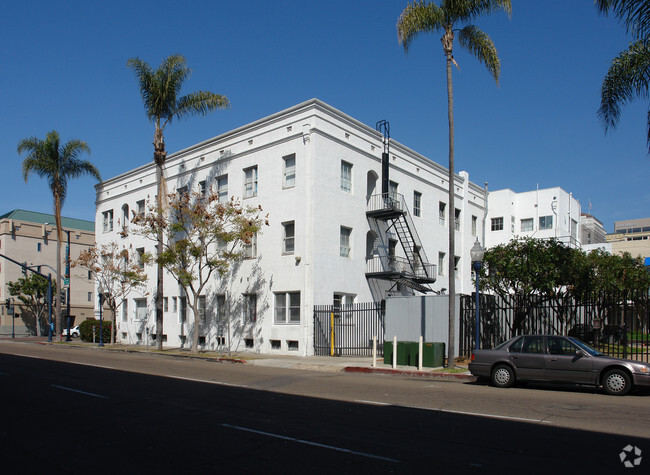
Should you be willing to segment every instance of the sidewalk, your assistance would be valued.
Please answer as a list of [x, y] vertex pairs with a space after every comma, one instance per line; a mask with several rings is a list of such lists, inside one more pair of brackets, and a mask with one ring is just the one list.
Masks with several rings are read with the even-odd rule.
[[450, 371], [445, 368], [424, 368], [420, 371], [415, 366], [398, 366], [394, 368], [389, 364], [384, 364], [383, 357], [378, 357], [375, 366], [373, 367], [372, 357], [346, 357], [282, 355], [235, 352], [204, 351], [197, 354], [192, 354], [189, 349], [177, 348], [166, 348], [160, 352], [153, 348], [140, 345], [107, 344], [103, 347], [98, 347], [96, 343], [87, 343], [76, 340], [61, 343], [55, 342], [47, 343], [47, 338], [25, 337], [13, 339], [0, 337], [0, 342], [11, 341], [23, 343], [42, 344], [64, 348], [71, 347], [102, 351], [116, 351], [134, 353], [143, 353], [165, 357], [184, 358], [193, 358], [222, 363], [245, 364], [256, 366], [328, 372], [368, 373], [388, 375], [397, 375], [440, 380], [463, 382], [473, 382], [476, 378], [467, 371], [466, 364], [458, 365], [455, 369]]

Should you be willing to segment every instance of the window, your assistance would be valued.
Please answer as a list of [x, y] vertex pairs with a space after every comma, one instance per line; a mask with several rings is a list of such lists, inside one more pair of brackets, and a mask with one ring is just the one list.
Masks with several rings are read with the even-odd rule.
[[439, 224], [444, 226], [445, 224], [446, 215], [445, 211], [446, 207], [446, 203], [442, 202], [439, 202]]
[[127, 322], [128, 320], [128, 301], [126, 298], [122, 303], [122, 322]]
[[137, 248], [136, 251], [138, 258], [138, 265], [140, 269], [144, 269], [144, 256], [145, 252], [144, 248]]
[[539, 229], [542, 230], [552, 229], [553, 227], [553, 216], [542, 216], [540, 217], [539, 218]]
[[439, 252], [438, 257], [438, 275], [443, 276], [444, 274], [444, 269], [445, 253]]
[[454, 226], [456, 231], [460, 231], [460, 220], [461, 210], [457, 209], [455, 209], [455, 217]]
[[498, 231], [503, 230], [503, 217], [498, 217], [496, 218], [492, 218], [491, 221], [491, 231]]
[[283, 241], [283, 254], [294, 254], [295, 238], [295, 226], [293, 221], [289, 222], [283, 224], [283, 230], [284, 234]]
[[88, 280], [92, 280], [93, 276], [92, 271], [89, 270], [87, 274], [87, 278]]
[[294, 187], [295, 185], [296, 164], [295, 159], [295, 153], [287, 156], [283, 157], [284, 167], [283, 183], [283, 187], [286, 188]]
[[245, 184], [244, 197], [247, 198], [257, 196], [258, 178], [258, 170], [257, 166], [253, 166], [255, 167], [248, 168], [244, 170], [245, 180]]
[[201, 199], [205, 199], [206, 197], [207, 192], [206, 181], [200, 181], [199, 184], [199, 191]]
[[102, 213], [103, 217], [103, 232], [109, 232], [113, 230], [113, 210], [109, 210]]
[[457, 271], [459, 266], [460, 261], [460, 257], [459, 256], [455, 256], [454, 259], [454, 270]]
[[522, 233], [523, 232], [528, 232], [533, 231], [533, 218], [529, 218], [525, 219], [521, 219], [520, 228]]
[[389, 181], [389, 197], [395, 202], [399, 201], [398, 200], [398, 183], [391, 181]]
[[224, 175], [216, 179], [217, 187], [218, 203], [226, 203], [228, 200], [228, 175]]
[[300, 292], [288, 292], [284, 293], [275, 293], [275, 316], [274, 323], [300, 323]]
[[178, 308], [177, 297], [172, 297], [172, 310], [175, 314], [178, 310]]
[[341, 308], [341, 307], [354, 304], [355, 295], [351, 294], [338, 293], [334, 293], [333, 298], [333, 306], [337, 308]]
[[176, 190], [179, 197], [179, 198], [183, 197], [184, 199], [188, 194], [188, 187], [186, 186], [182, 186], [184, 187], [180, 187]]
[[88, 292], [87, 295], [87, 300], [88, 302], [92, 302], [92, 297], [93, 293], [92, 292]]
[[569, 340], [565, 338], [554, 336], [548, 336], [547, 341], [549, 353], [552, 355], [563, 355], [575, 357], [576, 352], [580, 349]]
[[272, 350], [281, 350], [281, 340], [270, 340]]
[[145, 211], [145, 200], [141, 200], [136, 202], [137, 211], [137, 215], [140, 217], [144, 217]]
[[204, 323], [206, 320], [206, 296], [202, 295], [201, 294], [198, 298], [198, 318], [201, 323]]
[[290, 351], [298, 351], [299, 349], [299, 342], [296, 340], [287, 340], [287, 349]]
[[146, 299], [135, 299], [136, 310], [135, 317], [136, 320], [146, 320], [147, 316], [147, 303]]
[[37, 245], [37, 252], [41, 252], [42, 248], [42, 243], [38, 242]]
[[168, 312], [169, 308], [168, 305], [168, 297], [163, 297], [163, 310], [164, 312]]
[[244, 323], [256, 322], [257, 318], [257, 294], [243, 294], [243, 315]]
[[477, 236], [477, 217], [473, 215], [472, 216], [472, 225], [471, 223], [472, 229], [471, 227], [472, 236], [475, 237]]
[[180, 297], [178, 298], [179, 302], [178, 323], [181, 324], [186, 322], [187, 312], [187, 301], [186, 297]]
[[413, 210], [414, 216], [419, 217], [421, 217], [421, 204], [422, 194], [416, 191], [414, 191], [413, 200]]
[[350, 238], [352, 230], [353, 229], [341, 226], [340, 229], [340, 256], [343, 257], [350, 258], [351, 256]]
[[244, 339], [245, 345], [245, 347], [250, 349], [254, 348], [254, 340], [251, 338], [246, 338]]
[[257, 232], [250, 238], [248, 243], [244, 243], [244, 258], [257, 258]]
[[352, 164], [341, 160], [341, 169], [340, 186], [341, 190], [347, 192], [351, 192], [352, 182]]
[[511, 215], [511, 233], [514, 233], [515, 231], [515, 217]]
[[570, 231], [571, 235], [571, 238], [575, 238], [577, 235], [577, 221], [573, 219], [571, 219], [571, 227]]
[[226, 302], [225, 295], [223, 294], [219, 294], [216, 296], [217, 304], [217, 322], [225, 322], [226, 318]]

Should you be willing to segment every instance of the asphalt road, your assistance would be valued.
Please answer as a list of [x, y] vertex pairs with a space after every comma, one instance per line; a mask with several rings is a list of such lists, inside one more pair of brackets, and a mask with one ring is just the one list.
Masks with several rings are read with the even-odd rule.
[[[0, 342], [0, 461], [11, 473], [35, 473], [45, 470], [56, 473], [177, 473], [198, 470], [216, 474], [227, 471], [281, 473], [415, 473], [421, 470], [440, 473], [564, 473], [605, 472], [646, 473], [650, 463], [650, 395], [641, 392], [624, 398], [607, 396], [592, 389], [576, 388], [551, 389], [539, 386], [503, 390], [483, 385], [442, 382], [404, 377], [304, 371], [218, 363], [139, 354]], [[627, 445], [638, 447], [644, 455], [639, 466], [626, 470], [618, 455]]]

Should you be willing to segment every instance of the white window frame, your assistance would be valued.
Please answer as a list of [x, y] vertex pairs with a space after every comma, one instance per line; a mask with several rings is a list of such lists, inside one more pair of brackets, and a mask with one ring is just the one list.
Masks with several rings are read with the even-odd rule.
[[445, 272], [445, 258], [446, 254], [442, 252], [438, 252], [438, 275], [443, 276], [445, 275], [444, 270]]
[[446, 222], [446, 203], [441, 201], [439, 203], [439, 224], [444, 226]]
[[419, 217], [421, 217], [422, 193], [418, 192], [419, 191], [414, 191], [413, 200], [413, 212], [414, 216]]
[[226, 174], [216, 178], [217, 188], [218, 199], [218, 203], [227, 203], [229, 199], [228, 196], [228, 175]]
[[205, 323], [207, 314], [207, 309], [206, 296], [204, 295], [199, 295], [198, 298], [198, 318], [199, 322], [204, 323]]
[[283, 229], [283, 246], [282, 250], [283, 254], [294, 254], [295, 250], [295, 222], [293, 221], [282, 223]]
[[394, 202], [398, 202], [398, 200], [399, 192], [398, 194], [399, 185], [398, 183], [393, 181], [389, 181], [389, 198], [391, 198]]
[[258, 167], [257, 165], [250, 167], [243, 170], [244, 174], [244, 198], [256, 197], [258, 193]]
[[471, 227], [472, 225], [471, 232], [473, 237], [476, 237], [477, 235], [477, 230], [478, 220], [477, 216], [472, 215], [472, 222]]
[[242, 296], [242, 314], [244, 323], [253, 323], [257, 322], [257, 294], [251, 293], [243, 293]]
[[102, 213], [103, 219], [103, 232], [105, 233], [113, 231], [113, 209], [112, 209], [105, 211]]
[[145, 200], [140, 200], [136, 202], [137, 211], [137, 215], [140, 217], [144, 217], [145, 213]]
[[296, 179], [296, 157], [295, 153], [283, 157], [283, 188], [291, 188], [295, 187]]
[[491, 218], [491, 231], [502, 231], [504, 228], [504, 222], [503, 217], [494, 217], [496, 218]]
[[[135, 316], [135, 320], [141, 321], [147, 319], [147, 298], [137, 298], [139, 299], [134, 299], [135, 309], [134, 308]], [[144, 303], [144, 305], [141, 304]]]
[[345, 161], [341, 159], [340, 180], [340, 189], [345, 192], [350, 193], [352, 192], [352, 174], [353, 164]]
[[553, 229], [553, 218], [552, 214], [547, 216], [540, 216], [539, 219], [539, 230], [546, 230]]
[[136, 252], [138, 256], [138, 265], [140, 269], [144, 269], [145, 265], [144, 260], [145, 249], [146, 248], [142, 247], [140, 248], [136, 248]]
[[346, 258], [351, 258], [351, 244], [352, 228], [341, 226], [340, 229], [340, 256]]
[[520, 220], [520, 231], [523, 232], [530, 232], [534, 231], [534, 218], [526, 218]]
[[123, 322], [128, 322], [128, 299], [124, 299], [122, 303], [122, 307], [121, 309], [122, 313], [121, 320]]
[[257, 232], [250, 239], [250, 243], [244, 243], [244, 259], [252, 259], [257, 258]]
[[217, 308], [216, 311], [216, 318], [218, 323], [225, 322], [227, 317], [226, 310], [227, 310], [226, 303], [226, 294], [217, 294], [216, 297]]
[[456, 208], [455, 211], [454, 222], [454, 226], [456, 231], [460, 231], [461, 223], [461, 210]]
[[275, 307], [274, 324], [300, 324], [301, 317], [300, 316], [301, 301], [300, 292], [279, 292], [274, 294], [275, 298]]
[[187, 297], [183, 296], [179, 296], [178, 299], [179, 304], [178, 307], [178, 323], [181, 324], [185, 323], [187, 320]]

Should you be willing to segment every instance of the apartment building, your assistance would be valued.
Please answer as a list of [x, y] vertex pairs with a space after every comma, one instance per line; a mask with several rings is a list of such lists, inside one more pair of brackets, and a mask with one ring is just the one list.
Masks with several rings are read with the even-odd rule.
[[[456, 209], [448, 209], [448, 169], [315, 98], [290, 108], [169, 155], [165, 168], [167, 190], [216, 190], [224, 200], [234, 195], [246, 205], [261, 205], [270, 222], [246, 249], [247, 259], [237, 264], [225, 278], [215, 278], [200, 300], [202, 320], [198, 328], [200, 345], [209, 350], [224, 347], [246, 351], [313, 354], [313, 306], [380, 301], [390, 294], [417, 295], [433, 292], [444, 293], [448, 285], [448, 224], [451, 219], [456, 229], [456, 288], [458, 292], [472, 292], [470, 250], [476, 237], [482, 235], [485, 204], [485, 190], [471, 182], [466, 171], [455, 176]], [[97, 185], [96, 238], [98, 244], [114, 241], [144, 251], [154, 251], [155, 243], [129, 231], [129, 213], [144, 211], [155, 195], [155, 170], [152, 161]], [[149, 344], [155, 328], [155, 266], [144, 266], [150, 276], [148, 289], [130, 296], [119, 311], [117, 336], [123, 343]], [[187, 346], [195, 329], [188, 324], [186, 298], [170, 274], [164, 274], [164, 341], [171, 346]]]
[[650, 218], [641, 218], [619, 221], [615, 221], [614, 226], [614, 232], [606, 235], [606, 240], [612, 247], [611, 253], [622, 254], [627, 251], [634, 257], [639, 257], [646, 258], [650, 257]]
[[[17, 209], [0, 215], [0, 253], [16, 261], [25, 263], [46, 275], [51, 274], [52, 280], [56, 282], [56, 258], [57, 236], [54, 215]], [[0, 335], [11, 335], [14, 330], [16, 335], [36, 335], [35, 317], [24, 309], [19, 300], [14, 297], [14, 312], [16, 316], [13, 322], [4, 305], [6, 299], [11, 298], [6, 283], [16, 281], [23, 276], [21, 267], [5, 259], [0, 259], [0, 300], [3, 304], [0, 309]], [[94, 316], [95, 295], [94, 278], [83, 268], [71, 268], [70, 275], [71, 308], [70, 314], [76, 316], [75, 323]], [[61, 217], [65, 241], [62, 245], [62, 260], [61, 268], [64, 273], [65, 266], [65, 249], [67, 245], [68, 231], [70, 238], [70, 256], [72, 260], [77, 259], [81, 251], [94, 245], [94, 222], [65, 217]], [[46, 333], [48, 328], [40, 327]]]
[[578, 225], [580, 221], [581, 209], [579, 201], [570, 194], [558, 187], [554, 187], [519, 193], [506, 189], [489, 192], [488, 200], [488, 212], [486, 222], [486, 248], [506, 243], [515, 238], [529, 237], [539, 239], [545, 239], [554, 238], [573, 247], [580, 247], [580, 229]]

